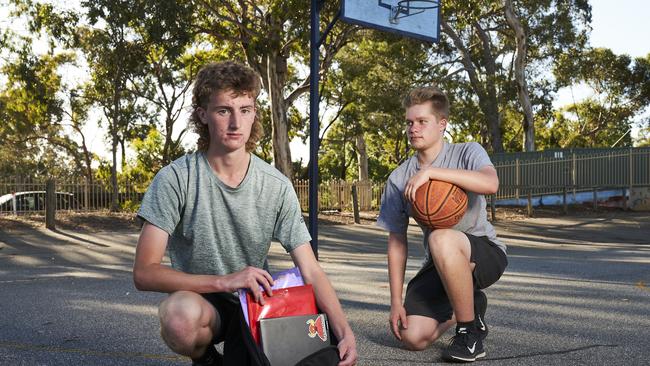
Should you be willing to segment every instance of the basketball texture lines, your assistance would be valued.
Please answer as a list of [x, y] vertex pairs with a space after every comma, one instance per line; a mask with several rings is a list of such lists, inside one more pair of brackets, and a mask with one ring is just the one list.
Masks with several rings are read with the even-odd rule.
[[412, 211], [412, 215], [417, 222], [432, 229], [451, 228], [461, 220], [467, 207], [468, 199], [467, 194], [459, 187], [451, 183], [435, 180], [429, 180], [428, 182], [419, 187], [416, 191], [416, 196]]

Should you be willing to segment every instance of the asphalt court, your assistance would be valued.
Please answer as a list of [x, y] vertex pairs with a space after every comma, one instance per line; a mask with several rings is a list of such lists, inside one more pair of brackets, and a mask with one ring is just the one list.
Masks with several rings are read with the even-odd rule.
[[[500, 237], [509, 245], [509, 266], [501, 280], [487, 290], [489, 304], [486, 319], [491, 332], [485, 343], [487, 357], [481, 364], [514, 365], [647, 365], [647, 341], [650, 337], [650, 228], [648, 214], [620, 212], [587, 217], [560, 217], [497, 222], [496, 226]], [[131, 268], [137, 231], [120, 231], [91, 233], [66, 230], [55, 232], [24, 226], [0, 228], [0, 365], [190, 365], [189, 359], [171, 353], [159, 338], [156, 315], [158, 303], [165, 295], [136, 291], [132, 284]], [[424, 365], [438, 363], [444, 339], [421, 352], [404, 351], [388, 330], [389, 298], [385, 255], [386, 234], [372, 225], [320, 225], [320, 261], [335, 287], [357, 337], [360, 365]], [[407, 279], [415, 274], [421, 262], [421, 235], [414, 225], [409, 231], [409, 255]], [[273, 271], [291, 267], [290, 259], [279, 245], [273, 244], [270, 262]]]

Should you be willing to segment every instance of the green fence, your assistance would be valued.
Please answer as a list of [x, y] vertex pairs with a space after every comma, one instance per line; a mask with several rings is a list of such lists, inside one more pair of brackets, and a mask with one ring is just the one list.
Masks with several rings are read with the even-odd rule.
[[508, 161], [502, 157], [494, 162], [500, 181], [500, 188], [497, 194], [497, 199], [519, 198], [529, 194], [535, 195], [560, 194], [567, 190], [574, 192], [613, 189], [619, 189], [623, 190], [638, 187], [650, 186], [650, 149], [629, 149], [602, 150], [598, 151], [591, 149], [584, 152], [574, 150], [544, 155], [533, 153], [527, 159], [525, 155], [520, 154], [514, 159]]
[[[493, 155], [492, 158], [500, 180], [500, 187], [495, 199], [524, 199], [529, 196], [571, 193], [590, 191], [620, 189], [623, 196], [627, 190], [636, 187], [650, 187], [650, 148], [557, 150], [552, 151]], [[379, 209], [384, 182], [368, 182], [327, 181], [319, 183], [319, 210], [353, 211], [352, 187], [356, 186], [359, 207], [360, 211], [374, 211]], [[113, 195], [110, 185], [102, 183], [91, 183], [87, 181], [57, 181], [56, 188], [61, 204], [56, 208], [77, 211], [109, 210]], [[14, 178], [0, 179], [0, 214], [14, 214], [30, 211], [44, 211], [45, 180]], [[120, 209], [132, 211], [137, 208], [146, 190], [147, 183], [126, 182], [119, 185], [117, 200]], [[302, 210], [308, 211], [309, 182], [305, 180], [295, 180], [294, 185]]]

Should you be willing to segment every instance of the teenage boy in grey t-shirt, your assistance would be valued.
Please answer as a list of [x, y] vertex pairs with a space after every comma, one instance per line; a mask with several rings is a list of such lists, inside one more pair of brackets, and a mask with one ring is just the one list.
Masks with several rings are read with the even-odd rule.
[[[277, 239], [291, 256], [306, 282], [312, 284], [318, 307], [328, 315], [331, 329], [338, 340], [339, 365], [354, 365], [357, 358], [355, 338], [329, 281], [317, 261], [309, 244], [310, 237], [304, 223], [298, 201], [290, 181], [278, 171], [251, 153], [262, 133], [255, 106], [260, 90], [260, 77], [252, 69], [235, 62], [211, 63], [199, 71], [193, 89], [193, 111], [190, 122], [199, 135], [198, 152], [182, 157], [160, 171], [147, 191], [138, 214], [145, 222], [139, 238], [133, 272], [136, 287], [141, 290], [165, 292], [171, 294], [158, 306], [162, 338], [173, 351], [191, 357], [194, 365], [248, 364], [249, 360], [236, 329], [240, 326], [239, 305], [233, 292], [242, 287], [250, 291], [257, 302], [264, 303], [260, 287], [271, 296], [272, 277], [264, 268], [272, 239]], [[223, 358], [212, 345], [225, 340]], [[171, 267], [160, 264], [167, 248], [171, 261]]]
[[[449, 103], [445, 94], [434, 86], [413, 89], [404, 100], [409, 141], [416, 153], [392, 172], [386, 184], [377, 224], [389, 232], [388, 247], [388, 263], [391, 299], [390, 327], [393, 333], [408, 349], [421, 350], [436, 340], [456, 322], [456, 333], [451, 344], [443, 351], [442, 358], [448, 361], [473, 361], [486, 355], [482, 342], [487, 335], [487, 325], [483, 322], [488, 300], [481, 289], [488, 287], [499, 279], [507, 265], [506, 246], [497, 239], [494, 228], [487, 220], [485, 194], [494, 194], [498, 188], [498, 176], [485, 150], [478, 143], [448, 144], [443, 138], [449, 115]], [[430, 179], [451, 182], [463, 188], [468, 195], [468, 208], [461, 221], [452, 228], [432, 230], [423, 226], [425, 255], [423, 267], [409, 283], [404, 301], [402, 293], [407, 255], [407, 227], [416, 189]]]

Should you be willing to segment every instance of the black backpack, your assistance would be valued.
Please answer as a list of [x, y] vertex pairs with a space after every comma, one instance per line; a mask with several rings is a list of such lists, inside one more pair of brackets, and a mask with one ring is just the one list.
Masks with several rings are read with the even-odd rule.
[[[270, 362], [255, 342], [244, 317], [240, 307], [236, 313], [237, 315], [232, 317], [225, 339], [224, 346], [224, 366], [271, 366]], [[337, 347], [332, 345], [318, 351], [313, 354], [306, 357], [294, 366], [336, 366], [340, 361]], [[333, 342], [337, 342], [333, 337], [329, 337]], [[291, 365], [280, 365], [283, 366], [293, 366]]]

